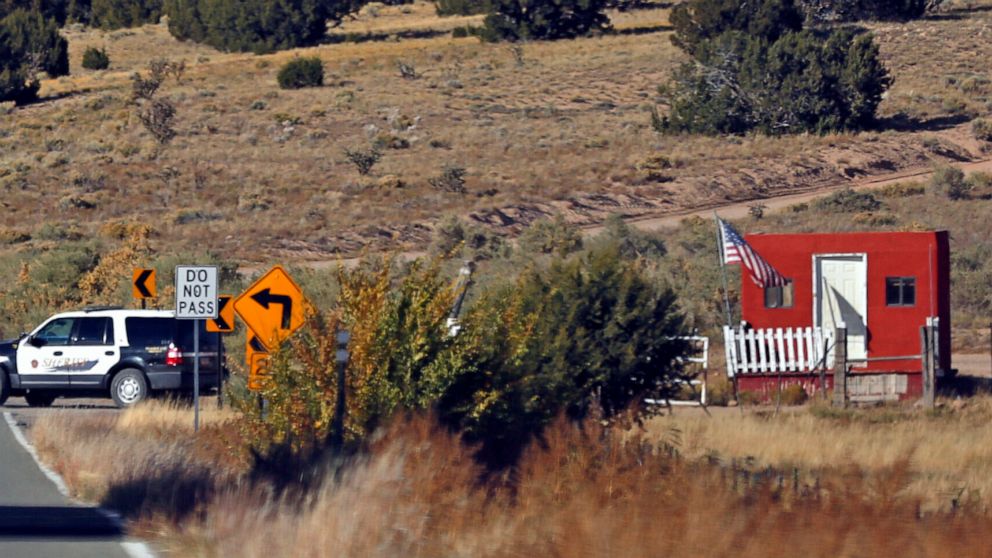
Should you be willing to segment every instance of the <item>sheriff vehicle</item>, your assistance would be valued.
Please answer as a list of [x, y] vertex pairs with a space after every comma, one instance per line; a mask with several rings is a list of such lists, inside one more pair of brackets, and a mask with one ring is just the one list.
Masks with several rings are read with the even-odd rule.
[[58, 397], [111, 397], [119, 408], [132, 406], [155, 392], [193, 390], [193, 324], [198, 322], [200, 329], [200, 387], [207, 392], [217, 387], [219, 378], [218, 335], [205, 332], [204, 321], [177, 320], [173, 312], [158, 310], [132, 310], [110, 307], [92, 307], [81, 310], [54, 315], [31, 332], [15, 340], [0, 341], [0, 406], [11, 396], [23, 396], [30, 406], [49, 406]]

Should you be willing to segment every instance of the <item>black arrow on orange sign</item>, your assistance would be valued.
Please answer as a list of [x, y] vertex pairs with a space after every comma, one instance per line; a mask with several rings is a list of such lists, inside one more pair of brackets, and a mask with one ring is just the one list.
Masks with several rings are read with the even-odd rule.
[[135, 289], [136, 288], [144, 298], [151, 298], [152, 294], [146, 284], [147, 281], [153, 272], [151, 269], [143, 269], [134, 282]]
[[268, 351], [256, 337], [252, 335], [250, 338], [249, 343], [251, 347], [255, 352], [262, 353], [267, 353]]
[[224, 319], [222, 312], [231, 301], [233, 299], [229, 296], [218, 297], [218, 307], [217, 318], [212, 319], [216, 325], [217, 329], [224, 330], [232, 329], [230, 324]]
[[292, 298], [287, 295], [271, 294], [269, 287], [251, 295], [251, 299], [267, 310], [271, 304], [278, 304], [282, 305], [282, 312], [281, 321], [283, 330], [288, 330], [291, 328], [292, 308]]

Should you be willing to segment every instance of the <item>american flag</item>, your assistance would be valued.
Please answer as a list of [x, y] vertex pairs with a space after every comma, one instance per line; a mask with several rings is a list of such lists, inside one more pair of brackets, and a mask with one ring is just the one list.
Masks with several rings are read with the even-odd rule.
[[722, 251], [722, 263], [727, 264], [742, 263], [746, 267], [753, 282], [759, 287], [784, 286], [788, 280], [766, 261], [727, 223], [721, 219], [717, 218], [719, 229]]

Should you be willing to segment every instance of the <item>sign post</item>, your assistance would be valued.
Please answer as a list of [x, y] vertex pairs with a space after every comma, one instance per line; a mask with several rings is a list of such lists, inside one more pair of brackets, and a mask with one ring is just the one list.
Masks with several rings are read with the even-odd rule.
[[346, 369], [349, 358], [348, 344], [350, 340], [350, 332], [343, 330], [336, 333], [337, 348], [335, 358], [337, 366], [337, 393], [335, 410], [331, 433], [331, 444], [334, 449], [339, 451], [343, 448], [344, 436], [344, 425], [346, 410]]
[[198, 432], [199, 424], [199, 336], [200, 320], [218, 319], [218, 298], [217, 279], [218, 275], [216, 266], [196, 266], [178, 265], [175, 271], [175, 281], [176, 319], [193, 320], [194, 358], [193, 385], [194, 389], [194, 432]]
[[223, 409], [224, 367], [224, 349], [223, 334], [234, 332], [235, 315], [232, 302], [234, 297], [231, 295], [218, 295], [218, 317], [215, 319], [208, 319], [206, 322], [206, 331], [216, 333], [217, 344], [218, 404], [218, 408]]

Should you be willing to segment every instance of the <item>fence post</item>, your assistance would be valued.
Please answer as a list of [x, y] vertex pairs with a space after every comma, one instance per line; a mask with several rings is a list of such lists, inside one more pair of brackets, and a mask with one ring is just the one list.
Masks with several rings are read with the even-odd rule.
[[921, 350], [921, 368], [923, 388], [923, 403], [926, 408], [931, 409], [935, 407], [935, 393], [933, 347], [933, 330], [929, 325], [925, 325], [920, 328]]
[[833, 406], [838, 407], [846, 407], [846, 401], [847, 352], [846, 335], [846, 326], [842, 325], [836, 328], [835, 341], [835, 349]]

